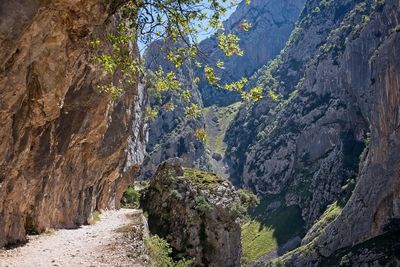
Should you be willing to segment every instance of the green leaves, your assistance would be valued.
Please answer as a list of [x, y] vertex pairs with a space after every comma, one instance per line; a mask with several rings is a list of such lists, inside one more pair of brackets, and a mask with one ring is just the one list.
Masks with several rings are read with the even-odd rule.
[[116, 86], [112, 83], [104, 85], [99, 85], [98, 88], [101, 93], [104, 93], [110, 95], [113, 101], [115, 101], [122, 95], [123, 91], [123, 89]]
[[235, 91], [239, 92], [243, 90], [244, 86], [248, 83], [248, 79], [243, 77], [241, 80], [227, 84], [224, 85], [224, 89], [230, 91]]
[[242, 95], [242, 99], [245, 101], [252, 101], [256, 102], [261, 100], [262, 98], [262, 94], [263, 90], [262, 86], [259, 85], [253, 88], [248, 92], [243, 92]]
[[[123, 93], [127, 86], [135, 84], [140, 76], [145, 76], [148, 82], [148, 86], [152, 86], [155, 97], [160, 100], [156, 107], [147, 107], [146, 114], [149, 121], [154, 120], [159, 112], [158, 105], [167, 111], [173, 111], [176, 107], [174, 100], [181, 99], [184, 103], [185, 116], [190, 119], [195, 119], [201, 116], [201, 108], [196, 104], [192, 103], [192, 96], [189, 88], [194, 86], [200, 81], [199, 77], [191, 77], [191, 85], [183, 84], [182, 79], [177, 77], [178, 69], [187, 66], [195, 66], [199, 69], [203, 68], [204, 76], [209, 84], [217, 88], [237, 92], [242, 92], [248, 82], [247, 78], [225, 84], [221, 79], [218, 74], [226, 69], [224, 62], [220, 59], [213, 59], [211, 63], [202, 59], [203, 54], [199, 49], [198, 36], [200, 31], [208, 30], [215, 33], [218, 42], [218, 46], [225, 56], [242, 56], [244, 52], [239, 45], [240, 38], [233, 32], [225, 33], [222, 21], [228, 6], [238, 5], [239, 0], [127, 0], [121, 8], [121, 22], [116, 26], [116, 31], [109, 34], [107, 40], [103, 41], [97, 38], [93, 39], [90, 43], [94, 53], [94, 60], [107, 75], [107, 79], [112, 81], [98, 86], [100, 91], [110, 95], [115, 102]], [[146, 48], [156, 40], [163, 40], [167, 42], [172, 42], [165, 54], [165, 59], [172, 63], [176, 70], [170, 70], [166, 72], [161, 68], [153, 73], [145, 69], [137, 57], [137, 52], [132, 49], [134, 42], [140, 41]], [[261, 87], [257, 87], [247, 92], [242, 93], [243, 99], [258, 101], [261, 97]], [[242, 20], [241, 25], [242, 31], [248, 31], [252, 25], [246, 20]], [[175, 98], [165, 97], [165, 92], [173, 92]], [[204, 139], [202, 132], [198, 132], [199, 139]], [[246, 0], [246, 4], [250, 4], [250, 0]]]
[[191, 103], [190, 105], [185, 108], [185, 116], [191, 118], [198, 118], [200, 117], [202, 113], [201, 110], [197, 104]]
[[158, 106], [154, 106], [154, 107], [147, 106], [146, 109], [146, 119], [151, 122], [154, 121], [157, 116], [158, 116], [159, 108]]
[[102, 54], [97, 57], [98, 64], [99, 62], [104, 71], [106, 71], [109, 75], [113, 75], [115, 71], [117, 68], [117, 64], [115, 60], [115, 58], [110, 55], [104, 54]]
[[152, 236], [144, 237], [144, 243], [147, 249], [149, 256], [151, 266], [160, 267], [187, 267], [192, 266], [193, 260], [184, 259], [184, 258], [178, 261], [174, 261], [171, 255], [172, 253], [172, 249], [169, 243], [165, 240], [156, 235]]
[[212, 85], [216, 85], [220, 80], [220, 79], [216, 74], [213, 68], [207, 65], [204, 68], [204, 74], [208, 82]]
[[274, 101], [279, 101], [281, 97], [281, 95], [280, 95], [274, 91], [272, 90], [268, 90], [268, 94], [270, 98]]
[[224, 64], [224, 62], [219, 59], [216, 64], [216, 67], [220, 69], [225, 69]]
[[97, 86], [100, 92], [110, 95], [113, 101], [117, 101], [126, 89], [125, 87], [136, 83], [139, 75], [143, 68], [138, 59], [132, 56], [129, 45], [134, 39], [132, 30], [126, 28], [124, 24], [121, 23], [117, 25], [117, 32], [108, 34], [107, 42], [102, 42], [98, 37], [90, 41], [90, 45], [92, 48], [94, 62], [108, 75], [108, 80], [113, 80], [110, 82], [106, 82]]
[[227, 35], [225, 33], [221, 33], [217, 38], [218, 42], [218, 47], [223, 51], [226, 56], [232, 56], [234, 55], [243, 56], [244, 53], [242, 49], [240, 48], [239, 43], [240, 39], [235, 34], [231, 33]]
[[247, 31], [246, 32], [250, 30], [251, 26], [251, 25], [247, 20], [243, 20], [241, 26], [243, 31]]
[[190, 102], [191, 96], [191, 92], [188, 90], [184, 90], [182, 93], [180, 98], [185, 102]]
[[155, 73], [154, 77], [155, 79], [155, 89], [157, 94], [168, 91], [175, 91], [179, 89], [182, 85], [180, 81], [179, 82], [176, 76], [176, 73], [171, 71], [167, 73], [164, 73], [163, 69], [159, 68]]

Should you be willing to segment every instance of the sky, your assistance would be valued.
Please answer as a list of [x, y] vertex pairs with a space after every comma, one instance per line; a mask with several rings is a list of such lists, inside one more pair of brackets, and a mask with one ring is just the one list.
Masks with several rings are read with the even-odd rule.
[[[201, 29], [198, 36], [198, 40], [201, 41], [207, 38], [213, 34], [215, 32], [209, 32], [201, 31]], [[223, 16], [223, 21], [224, 21], [229, 18], [232, 13], [236, 10], [236, 6], [234, 7], [228, 8], [226, 13], [224, 17]], [[138, 45], [142, 55], [145, 50], [146, 48], [146, 45], [140, 42], [138, 42]], [[207, 0], [203, 0], [205, 1]], [[220, 2], [222, 2], [221, 0]]]

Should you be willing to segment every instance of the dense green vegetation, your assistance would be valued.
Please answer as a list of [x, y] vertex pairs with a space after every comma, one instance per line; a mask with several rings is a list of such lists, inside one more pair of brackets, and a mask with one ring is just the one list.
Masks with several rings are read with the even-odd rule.
[[[224, 154], [227, 147], [224, 142], [225, 134], [238, 112], [241, 102], [238, 102], [225, 107], [218, 107], [214, 106], [205, 108], [203, 112], [205, 117], [207, 121], [215, 120], [214, 123], [216, 123], [218, 129], [215, 129], [210, 126], [206, 128], [208, 138], [206, 141], [206, 146], [212, 151], [220, 154]], [[213, 123], [212, 121], [207, 124]]]
[[139, 192], [135, 189], [134, 185], [129, 185], [125, 191], [124, 192], [122, 197], [121, 202], [122, 207], [127, 208], [137, 208], [139, 207], [140, 199], [140, 192]]
[[205, 197], [206, 196], [199, 196], [195, 198], [195, 209], [200, 212], [202, 213], [206, 213], [212, 211], [213, 209], [213, 208], [210, 204]]
[[220, 185], [225, 179], [219, 177], [213, 173], [211, 173], [203, 171], [196, 169], [188, 168], [184, 168], [184, 175], [182, 178], [192, 183], [200, 188], [205, 189], [210, 188], [214, 188]]
[[245, 264], [252, 262], [265, 255], [272, 252], [280, 246], [286, 243], [290, 239], [296, 236], [300, 236], [304, 235], [304, 223], [301, 216], [301, 211], [299, 207], [295, 206], [282, 206], [272, 211], [268, 214], [264, 214], [268, 206], [273, 202], [279, 200], [279, 196], [275, 196], [262, 199], [260, 204], [250, 211], [250, 216], [247, 222], [244, 223], [242, 227], [242, 263]]
[[313, 239], [321, 234], [324, 230], [341, 212], [343, 208], [344, 207], [339, 204], [342, 204], [338, 201], [336, 201], [330, 205], [329, 204], [327, 208], [325, 211], [314, 224], [309, 231], [307, 235], [309, 240], [313, 240]]
[[158, 267], [186, 267], [191, 266], [192, 261], [185, 259], [180, 259], [179, 261], [175, 261], [171, 256], [172, 252], [172, 248], [168, 242], [156, 235], [150, 237], [146, 237], [144, 240], [145, 245], [148, 252], [151, 266]]
[[247, 208], [247, 209], [251, 209], [257, 207], [260, 203], [260, 199], [254, 194], [250, 191], [246, 189], [238, 189], [237, 192], [239, 196], [241, 202], [243, 206]]

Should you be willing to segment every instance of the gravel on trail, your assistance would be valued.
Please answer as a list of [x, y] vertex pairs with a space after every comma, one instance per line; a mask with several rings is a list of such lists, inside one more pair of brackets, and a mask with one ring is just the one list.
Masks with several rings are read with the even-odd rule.
[[29, 242], [23, 246], [6, 250], [0, 250], [0, 267], [37, 267], [60, 266], [73, 267], [77, 266], [81, 267], [126, 266], [134, 267], [145, 266], [148, 259], [143, 241], [146, 230], [144, 219], [141, 210], [125, 209], [106, 211], [100, 215], [100, 220], [91, 225], [85, 225], [78, 228], [69, 230], [65, 229], [52, 231], [41, 235], [33, 236], [29, 236]]

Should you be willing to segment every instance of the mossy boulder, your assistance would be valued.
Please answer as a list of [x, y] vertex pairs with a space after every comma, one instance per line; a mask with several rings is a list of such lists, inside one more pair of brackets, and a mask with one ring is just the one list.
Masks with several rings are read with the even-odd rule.
[[148, 213], [148, 223], [151, 232], [164, 238], [171, 244], [174, 254], [177, 258], [189, 258], [193, 260], [193, 266], [239, 266], [241, 254], [241, 228], [239, 222], [242, 208], [239, 195], [234, 189], [230, 182], [213, 174], [194, 169], [182, 168], [180, 159], [172, 159], [161, 164], [142, 198], [143, 209]]

